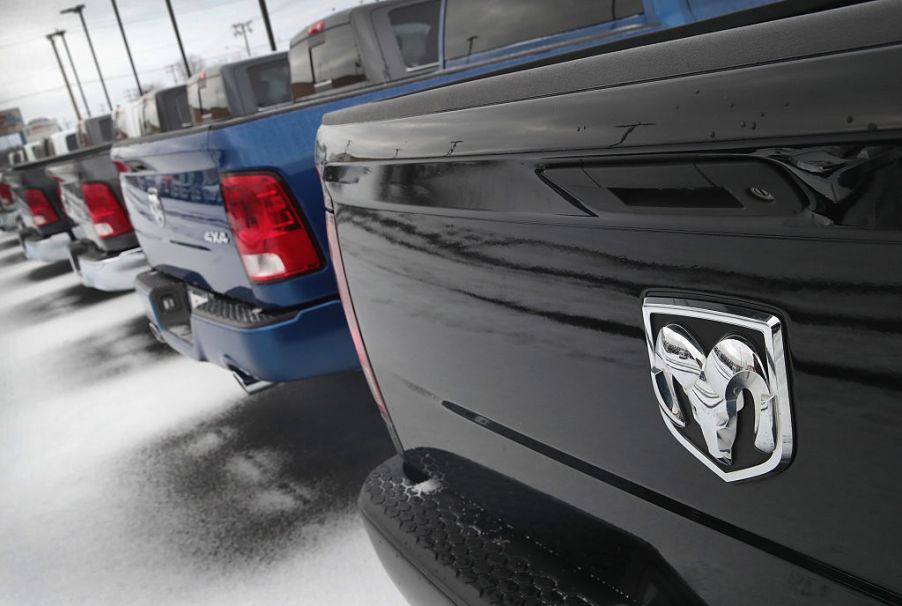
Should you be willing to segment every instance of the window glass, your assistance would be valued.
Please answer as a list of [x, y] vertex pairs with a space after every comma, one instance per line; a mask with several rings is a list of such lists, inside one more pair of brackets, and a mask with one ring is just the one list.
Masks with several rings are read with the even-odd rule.
[[353, 30], [350, 24], [344, 24], [326, 30], [324, 34], [324, 42], [313, 46], [310, 50], [314, 79], [316, 83], [331, 81], [332, 88], [338, 88], [366, 80], [357, 48]]
[[113, 125], [112, 120], [110, 116], [105, 116], [98, 121], [99, 130], [102, 142], [109, 142], [113, 140]]
[[247, 73], [256, 102], [257, 109], [263, 108], [287, 102], [291, 100], [289, 64], [283, 57], [273, 61], [257, 64], [249, 67]]
[[614, 20], [643, 12], [642, 0], [448, 0], [445, 28], [445, 56], [449, 59], [464, 57], [476, 53]]
[[289, 49], [289, 63], [290, 69], [292, 98], [296, 100], [313, 93], [314, 91], [312, 65], [311, 65], [308, 40], [304, 39]]
[[186, 87], [183, 87], [176, 92], [173, 92], [175, 111], [177, 117], [177, 121], [173, 128], [183, 128], [191, 126], [190, 108], [188, 107], [187, 92]]
[[66, 137], [66, 143], [67, 151], [75, 151], [78, 147], [77, 136], [76, 132]]
[[192, 123], [197, 124], [211, 120], [226, 118], [231, 115], [228, 107], [228, 103], [221, 75], [217, 73], [203, 78], [199, 78], [188, 85], [187, 90], [188, 101], [190, 106]]
[[84, 147], [89, 147], [92, 145], [90, 137], [87, 130], [87, 126], [85, 121], [79, 121], [77, 125], [77, 133], [80, 144]]
[[114, 112], [115, 130], [115, 137], [117, 140], [121, 140], [129, 138], [129, 127], [128, 125], [129, 117], [128, 113], [124, 107], [117, 107]]
[[159, 118], [157, 110], [156, 97], [156, 93], [152, 93], [143, 98], [143, 114], [141, 131], [142, 135], [147, 135], [161, 132]]
[[162, 115], [160, 121], [160, 127], [164, 132], [183, 128], [191, 125], [191, 114], [188, 103], [187, 92], [187, 86], [181, 86], [167, 91], [159, 95], [157, 101], [159, 110]]
[[440, 1], [433, 0], [396, 9], [389, 12], [389, 18], [395, 38], [398, 44], [405, 66], [409, 68], [432, 64], [438, 62], [438, 40], [440, 9]]

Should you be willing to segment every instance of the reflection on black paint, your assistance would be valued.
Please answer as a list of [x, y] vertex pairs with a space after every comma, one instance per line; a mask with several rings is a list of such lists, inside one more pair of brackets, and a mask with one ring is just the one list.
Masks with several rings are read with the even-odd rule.
[[[570, 457], [565, 464], [578, 461], [658, 495], [664, 510], [677, 503], [691, 520], [697, 511], [718, 528], [733, 528], [743, 542], [765, 545], [769, 554], [788, 554], [811, 572], [860, 589], [875, 576], [885, 585], [889, 566], [861, 564], [874, 546], [892, 553], [901, 537], [878, 520], [890, 517], [901, 494], [890, 469], [901, 454], [893, 433], [902, 423], [899, 376], [902, 278], [889, 268], [899, 265], [902, 230], [898, 209], [902, 163], [897, 145], [845, 145], [749, 150], [743, 159], [770, 163], [798, 192], [800, 202], [788, 216], [733, 217], [621, 212], [591, 216], [541, 180], [537, 172], [555, 165], [601, 166], [607, 163], [595, 158], [561, 161], [538, 157], [358, 163], [326, 167], [326, 185], [334, 203], [342, 252], [357, 315], [384, 394], [404, 446], [433, 445], [464, 455], [478, 451], [481, 463], [526, 478], [533, 473], [505, 448], [488, 451], [485, 441], [446, 419], [439, 403], [449, 400]], [[766, 307], [780, 318], [786, 329], [793, 403], [798, 421], [798, 454], [786, 472], [743, 491], [723, 484], [672, 440], [662, 422], [651, 387], [641, 316], [641, 299], [648, 292], [693, 295]], [[839, 481], [845, 489], [824, 501], [821, 487]], [[875, 517], [856, 516], [862, 498], [867, 498]], [[836, 447], [857, 440], [869, 445], [867, 452]], [[720, 153], [692, 156], [693, 162], [724, 158]], [[831, 528], [831, 533], [804, 533], [805, 527]], [[795, 502], [792, 512], [773, 504]]]

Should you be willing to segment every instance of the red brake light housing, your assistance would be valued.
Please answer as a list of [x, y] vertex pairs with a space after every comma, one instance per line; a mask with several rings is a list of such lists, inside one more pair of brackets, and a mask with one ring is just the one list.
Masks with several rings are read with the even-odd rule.
[[125, 210], [113, 190], [108, 184], [101, 182], [87, 182], [82, 185], [82, 195], [91, 218], [97, 236], [104, 239], [122, 235], [133, 231], [133, 227]]
[[36, 188], [27, 188], [25, 191], [25, 200], [33, 219], [35, 225], [41, 227], [53, 224], [59, 221], [60, 218], [57, 212], [53, 207], [43, 190]]
[[0, 183], [0, 204], [5, 206], [12, 205], [13, 202], [11, 186], [5, 183]]
[[314, 241], [311, 233], [283, 182], [277, 175], [270, 173], [245, 173], [221, 176], [221, 185], [227, 214], [238, 250], [248, 276], [255, 282], [269, 282], [298, 276], [324, 268], [324, 261]]
[[308, 35], [313, 35], [324, 31], [325, 27], [325, 23], [324, 20], [320, 20], [308, 27]]
[[372, 394], [385, 423], [397, 451], [402, 453], [402, 448], [379, 386], [365, 346], [350, 294], [345, 270], [339, 246], [334, 214], [326, 211], [326, 220], [327, 236], [330, 255], [336, 278], [340, 298], [359, 361]]

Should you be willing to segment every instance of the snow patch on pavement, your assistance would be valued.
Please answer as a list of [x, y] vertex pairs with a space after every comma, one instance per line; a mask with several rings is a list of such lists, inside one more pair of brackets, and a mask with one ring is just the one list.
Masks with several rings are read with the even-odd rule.
[[410, 489], [410, 493], [415, 496], [420, 496], [433, 494], [439, 492], [443, 487], [442, 483], [437, 479], [431, 478], [429, 479], [414, 485]]

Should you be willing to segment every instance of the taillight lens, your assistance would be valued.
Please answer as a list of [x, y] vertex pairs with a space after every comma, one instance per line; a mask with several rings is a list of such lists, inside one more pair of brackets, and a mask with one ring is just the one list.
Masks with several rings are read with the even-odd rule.
[[321, 269], [325, 264], [310, 234], [286, 189], [278, 177], [267, 172], [235, 175], [222, 175], [221, 183], [227, 214], [240, 255], [248, 276], [256, 282], [266, 282], [299, 275]]
[[108, 184], [99, 182], [90, 182], [82, 184], [82, 194], [93, 224], [95, 232], [100, 238], [109, 238], [132, 232], [133, 227], [125, 210], [114, 192]]
[[25, 190], [25, 200], [33, 219], [35, 225], [39, 227], [53, 224], [59, 221], [59, 216], [42, 189], [30, 188]]
[[334, 213], [326, 212], [326, 219], [327, 236], [330, 255], [338, 287], [339, 295], [359, 361], [370, 389], [396, 448], [400, 452], [401, 446], [379, 386], [365, 346], [349, 291], [347, 278], [338, 242]]
[[13, 202], [11, 186], [5, 183], [0, 183], [0, 204], [5, 205], [11, 205]]

